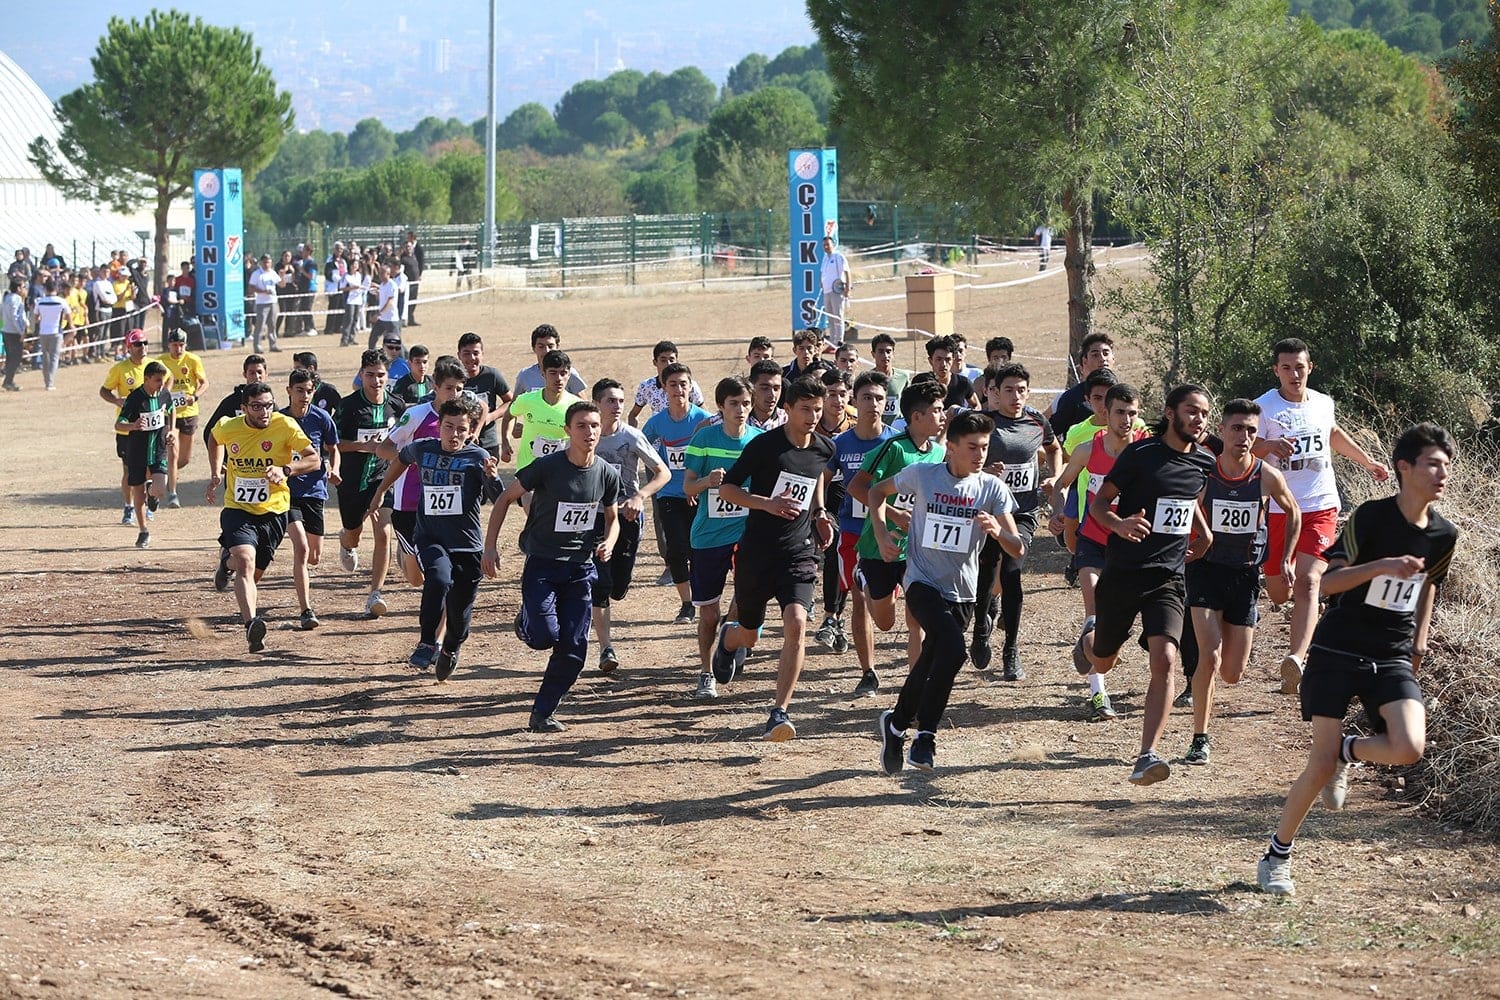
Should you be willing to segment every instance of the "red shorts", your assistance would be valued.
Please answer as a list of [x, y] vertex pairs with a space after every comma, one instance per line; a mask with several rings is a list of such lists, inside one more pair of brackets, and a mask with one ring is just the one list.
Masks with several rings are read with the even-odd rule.
[[[1298, 554], [1305, 554], [1321, 560], [1337, 536], [1338, 526], [1338, 509], [1331, 508], [1302, 513], [1301, 529], [1294, 552]], [[1280, 575], [1281, 554], [1284, 546], [1286, 514], [1271, 512], [1268, 521], [1267, 555], [1263, 567], [1267, 577]]]
[[840, 588], [842, 592], [849, 592], [855, 589], [853, 579], [854, 571], [858, 563], [856, 548], [859, 535], [855, 533], [841, 532], [838, 542], [838, 557]]

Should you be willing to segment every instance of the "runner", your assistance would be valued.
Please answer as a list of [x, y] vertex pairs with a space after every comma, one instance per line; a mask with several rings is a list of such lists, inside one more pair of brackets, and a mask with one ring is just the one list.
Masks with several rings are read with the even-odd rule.
[[173, 396], [164, 384], [168, 374], [166, 366], [157, 361], [150, 361], [143, 368], [143, 383], [128, 394], [116, 420], [116, 430], [126, 434], [124, 462], [134, 510], [140, 529], [135, 545], [142, 549], [150, 546], [150, 533], [147, 529], [147, 494], [150, 493], [150, 505], [153, 510], [162, 495], [175, 447], [176, 428], [173, 422]]
[[335, 415], [342, 395], [331, 385], [320, 379], [318, 372], [318, 358], [313, 351], [302, 351], [293, 354], [294, 367], [307, 370], [313, 377], [314, 392], [313, 405], [331, 416]]
[[1197, 501], [1214, 466], [1213, 452], [1197, 444], [1212, 406], [1208, 391], [1194, 385], [1180, 385], [1167, 394], [1163, 427], [1158, 435], [1126, 446], [1090, 502], [1087, 513], [1110, 533], [1105, 564], [1096, 588], [1097, 619], [1086, 620], [1075, 649], [1075, 664], [1080, 653], [1102, 674], [1113, 667], [1139, 613], [1148, 644], [1150, 670], [1140, 755], [1129, 778], [1133, 784], [1148, 785], [1170, 778], [1170, 765], [1155, 752], [1171, 710], [1177, 655], [1185, 611], [1184, 567], [1193, 533], [1198, 554], [1212, 544], [1212, 535]]
[[[611, 602], [625, 599], [632, 582], [646, 502], [671, 481], [671, 472], [656, 450], [639, 430], [621, 420], [625, 401], [624, 387], [615, 379], [605, 378], [596, 382], [592, 390], [593, 401], [599, 407], [601, 423], [596, 453], [598, 458], [615, 470], [620, 482], [618, 532], [611, 559], [594, 563], [597, 579], [592, 588], [592, 619], [600, 652], [599, 669], [604, 673], [615, 671], [620, 662], [612, 644]], [[651, 477], [642, 483], [640, 473], [643, 468]]]
[[315, 375], [305, 369], [294, 369], [289, 376], [288, 393], [289, 405], [279, 412], [294, 420], [311, 443], [320, 459], [319, 465], [311, 471], [292, 476], [289, 481], [290, 501], [287, 513], [287, 531], [292, 541], [294, 558], [292, 575], [300, 609], [299, 625], [304, 630], [316, 629], [320, 623], [312, 607], [310, 596], [310, 568], [319, 565], [325, 528], [325, 507], [329, 482], [337, 488], [341, 481], [337, 429], [332, 417], [314, 404], [317, 383]]
[[783, 383], [788, 383], [801, 376], [809, 373], [808, 369], [821, 355], [823, 344], [823, 335], [821, 330], [814, 328], [796, 330], [792, 335], [793, 353], [793, 360], [782, 369]]
[[896, 342], [890, 334], [882, 332], [875, 335], [871, 341], [871, 354], [873, 362], [873, 370], [885, 376], [887, 380], [885, 410], [882, 415], [883, 421], [889, 424], [900, 418], [900, 401], [905, 388], [914, 374], [908, 370], [895, 368], [893, 364]]
[[[121, 525], [137, 525], [133, 502], [134, 493], [129, 482], [130, 474], [127, 462], [126, 449], [130, 431], [120, 429], [118, 422], [126, 397], [143, 384], [147, 338], [143, 330], [137, 328], [129, 331], [125, 338], [127, 357], [114, 363], [107, 372], [99, 392], [100, 398], [116, 407], [115, 420], [116, 452], [122, 463], [122, 472], [120, 484], [123, 505]], [[148, 506], [148, 517], [154, 516], [155, 502]], [[144, 531], [147, 527], [143, 522], [139, 527]]]
[[[843, 592], [852, 593], [851, 626], [854, 647], [861, 674], [854, 691], [856, 697], [871, 695], [880, 689], [880, 681], [873, 665], [874, 635], [863, 589], [854, 584], [857, 559], [856, 545], [868, 515], [866, 505], [845, 488], [838, 509], [839, 543], [833, 548], [838, 558], [839, 582]], [[889, 383], [885, 375], [876, 370], [860, 374], [853, 384], [854, 403], [857, 415], [855, 424], [833, 439], [835, 455], [824, 474], [825, 492], [836, 473], [844, 483], [852, 483], [858, 476], [868, 454], [882, 442], [894, 436], [895, 432], [883, 422], [886, 389]], [[833, 648], [842, 654], [850, 645], [846, 638], [843, 649]]]
[[368, 516], [379, 518], [386, 491], [411, 468], [418, 472], [416, 522], [413, 541], [423, 580], [419, 641], [407, 662], [420, 671], [432, 666], [437, 680], [444, 683], [456, 669], [463, 642], [468, 638], [472, 609], [482, 575], [480, 513], [483, 482], [493, 474], [495, 460], [483, 449], [472, 443], [485, 413], [479, 402], [459, 395], [457, 374], [448, 372], [444, 401], [438, 405], [439, 439], [423, 438], [404, 445], [390, 464], [370, 500]]
[[977, 408], [978, 400], [972, 383], [964, 376], [955, 370], [956, 344], [950, 337], [934, 337], [927, 342], [926, 349], [931, 370], [914, 376], [912, 382], [935, 380], [945, 393], [945, 407], [950, 408], [950, 418], [955, 410], [961, 408]]
[[251, 653], [263, 650], [267, 624], [258, 612], [257, 585], [272, 560], [286, 531], [286, 513], [290, 504], [289, 478], [315, 469], [322, 463], [316, 449], [292, 419], [274, 411], [274, 398], [270, 385], [258, 382], [244, 386], [241, 405], [245, 415], [222, 421], [213, 427], [209, 453], [211, 474], [204, 498], [213, 505], [223, 469], [228, 473], [223, 508], [220, 515], [220, 544], [227, 552], [237, 602]]
[[542, 365], [545, 384], [539, 389], [520, 391], [501, 420], [501, 461], [510, 462], [513, 454], [511, 439], [518, 438], [520, 442], [519, 454], [515, 456], [517, 472], [542, 456], [567, 449], [566, 412], [579, 399], [562, 387], [570, 381], [572, 368], [569, 356], [560, 350], [551, 350], [544, 356]]
[[[546, 356], [553, 351], [560, 351], [560, 333], [550, 324], [545, 323], [535, 327], [531, 334], [531, 346], [537, 360], [535, 364], [519, 371], [515, 381], [515, 396], [543, 388], [546, 381], [544, 373]], [[581, 375], [570, 367], [565, 386], [567, 392], [577, 397], [586, 390], [587, 386]]]
[[[498, 429], [499, 420], [514, 397], [508, 382], [499, 370], [483, 363], [483, 340], [477, 333], [467, 332], [458, 339], [458, 356], [466, 375], [464, 394], [479, 401], [486, 411], [478, 443], [494, 457], [499, 458], [501, 450]], [[486, 500], [493, 500], [493, 496], [487, 496]]]
[[1078, 382], [1054, 397], [1046, 413], [1057, 437], [1065, 438], [1069, 429], [1093, 415], [1091, 409], [1087, 404], [1087, 390], [1084, 383], [1091, 374], [1100, 369], [1114, 367], [1113, 339], [1108, 333], [1096, 332], [1085, 337], [1082, 343], [1077, 364]]
[[[1332, 599], [1313, 635], [1306, 672], [1300, 688], [1303, 719], [1313, 725], [1308, 764], [1289, 790], [1279, 823], [1256, 873], [1261, 890], [1275, 894], [1292, 894], [1291, 854], [1295, 836], [1320, 792], [1328, 809], [1342, 810], [1347, 792], [1347, 765], [1361, 761], [1400, 767], [1418, 762], [1426, 749], [1426, 723], [1423, 696], [1415, 677], [1427, 650], [1433, 605], [1450, 565], [1459, 530], [1432, 506], [1442, 499], [1457, 446], [1446, 429], [1425, 422], [1403, 432], [1392, 453], [1398, 487], [1397, 495], [1360, 504], [1324, 556], [1328, 566], [1321, 578], [1321, 592]], [[1347, 706], [1358, 696], [1375, 733], [1370, 736], [1343, 735]]]
[[578, 677], [586, 660], [592, 588], [595, 578], [594, 560], [609, 561], [616, 540], [619, 476], [595, 455], [602, 422], [596, 404], [579, 400], [565, 414], [568, 442], [566, 449], [542, 457], [522, 468], [494, 505], [486, 530], [482, 569], [492, 579], [498, 574], [497, 538], [509, 508], [528, 492], [531, 496], [518, 544], [526, 557], [521, 579], [521, 607], [513, 623], [517, 637], [532, 650], [552, 650], [527, 724], [530, 732], [553, 734], [566, 729], [554, 712]]
[[259, 354], [250, 354], [242, 361], [242, 375], [243, 381], [221, 400], [203, 428], [203, 437], [206, 448], [211, 448], [213, 442], [212, 431], [219, 422], [243, 415], [243, 393], [245, 386], [257, 383], [263, 383], [267, 375], [267, 360]]
[[181, 504], [178, 492], [178, 479], [181, 471], [190, 464], [194, 436], [197, 432], [200, 400], [208, 384], [205, 368], [200, 358], [187, 350], [187, 336], [185, 331], [176, 328], [168, 336], [168, 351], [156, 359], [167, 368], [169, 378], [168, 387], [172, 394], [175, 428], [177, 432], [176, 461], [168, 468], [165, 504], [169, 509], [179, 509]]
[[671, 482], [657, 492], [653, 500], [654, 513], [662, 530], [666, 545], [663, 554], [681, 605], [673, 625], [690, 625], [695, 618], [690, 583], [691, 532], [694, 516], [693, 506], [683, 489], [686, 449], [696, 430], [710, 416], [705, 410], [690, 403], [691, 371], [686, 364], [674, 363], [665, 367], [661, 374], [667, 397], [668, 408], [651, 417], [643, 428], [643, 434], [656, 449], [670, 471]]
[[[664, 369], [678, 360], [678, 349], [673, 341], [662, 340], [653, 347], [653, 364], [658, 374], [641, 382], [635, 393], [634, 404], [628, 416], [628, 424], [632, 427], [638, 426], [637, 419], [643, 409], [649, 409], [653, 415], [667, 409], [667, 395], [662, 376]], [[702, 407], [704, 399], [698, 384], [694, 380], [691, 384], [689, 400], [694, 406]]]
[[[1336, 424], [1334, 400], [1306, 384], [1314, 367], [1307, 343], [1291, 337], [1273, 345], [1274, 372], [1280, 385], [1257, 398], [1263, 413], [1255, 456], [1268, 459], [1282, 472], [1302, 514], [1294, 577], [1290, 582], [1270, 560], [1265, 566], [1267, 595], [1275, 606], [1292, 602], [1288, 652], [1281, 662], [1282, 693], [1296, 694], [1300, 684], [1303, 665], [1314, 628], [1320, 591], [1319, 581], [1327, 565], [1322, 555], [1336, 536], [1341, 504], [1335, 480], [1332, 458], [1335, 452], [1360, 464], [1378, 482], [1388, 481], [1389, 468], [1369, 455]], [[1268, 529], [1269, 552], [1279, 552], [1286, 527], [1286, 512], [1273, 498]]]
[[[985, 414], [971, 411], [958, 414], [947, 426], [944, 462], [912, 464], [870, 488], [871, 526], [886, 562], [905, 561], [906, 604], [923, 631], [920, 653], [910, 669], [894, 708], [880, 712], [878, 727], [882, 748], [882, 769], [887, 775], [901, 771], [906, 732], [914, 723], [918, 731], [906, 759], [918, 770], [931, 771], [935, 765], [935, 736], [965, 654], [965, 634], [970, 626], [979, 589], [978, 572], [979, 552], [985, 536], [996, 541], [1009, 557], [1023, 558], [1026, 542], [1016, 531], [1010, 513], [1016, 505], [1002, 480], [984, 471], [994, 423]], [[905, 538], [897, 539], [887, 524], [887, 498], [903, 492], [916, 497]]]
[[414, 345], [407, 353], [408, 370], [396, 378], [391, 392], [408, 405], [414, 405], [428, 400], [435, 388], [435, 379], [427, 373], [430, 350], [422, 345]]
[[[1076, 532], [1074, 562], [1081, 587], [1085, 623], [1095, 620], [1097, 582], [1105, 565], [1109, 535], [1088, 512], [1090, 502], [1124, 448], [1146, 436], [1144, 428], [1139, 429], [1140, 395], [1130, 384], [1114, 383], [1107, 389], [1092, 388], [1090, 398], [1101, 413], [1107, 415], [1104, 429], [1095, 431], [1092, 439], [1076, 446], [1057, 481], [1053, 501], [1061, 492], [1074, 504], [1072, 486], [1087, 477], [1088, 486], [1079, 488], [1088, 499], [1082, 504], [1085, 520]], [[1090, 722], [1108, 721], [1118, 718], [1105, 687], [1104, 676], [1085, 658], [1075, 654], [1074, 665], [1090, 686], [1084, 707]], [[1090, 378], [1097, 378], [1108, 369], [1093, 373]], [[1077, 427], [1093, 427], [1092, 422], [1085, 422]]]
[[[728, 683], [743, 665], [745, 654], [721, 664], [723, 675], [715, 675], [712, 651], [720, 620], [722, 596], [749, 510], [726, 501], [719, 492], [726, 472], [734, 464], [749, 441], [763, 432], [746, 424], [752, 405], [752, 390], [743, 376], [729, 376], [719, 382], [715, 390], [719, 422], [698, 428], [686, 449], [683, 485], [685, 495], [697, 503], [690, 535], [691, 552], [690, 567], [692, 602], [699, 613], [697, 629], [701, 670], [695, 697], [703, 699], [717, 698], [717, 683]], [[738, 617], [731, 603], [730, 618]]]
[[999, 368], [1011, 363], [1014, 352], [1013, 342], [1007, 337], [1000, 336], [990, 338], [985, 345], [987, 368]]
[[[982, 368], [969, 364], [966, 359], [967, 339], [964, 334], [956, 332], [947, 336], [953, 346], [954, 356], [954, 371], [968, 379], [978, 392], [978, 384], [984, 373]], [[982, 394], [979, 399], [979, 405], [983, 406], [983, 399]]]
[[360, 369], [361, 389], [341, 401], [336, 420], [341, 456], [341, 481], [336, 490], [342, 528], [340, 536], [340, 565], [348, 573], [358, 572], [358, 547], [364, 522], [370, 519], [374, 545], [370, 567], [370, 585], [365, 607], [368, 618], [379, 618], [389, 610], [381, 591], [389, 569], [391, 533], [389, 507], [380, 508], [375, 515], [370, 515], [370, 497], [381, 479], [386, 465], [377, 455], [379, 446], [404, 410], [404, 406], [386, 390], [386, 360], [381, 350], [368, 349], [361, 356]]
[[768, 360], [774, 360], [774, 342], [767, 336], [754, 336], [749, 342], [745, 361], [747, 373], [758, 362]]
[[1281, 474], [1253, 455], [1261, 407], [1248, 399], [1233, 399], [1224, 405], [1218, 433], [1224, 448], [1208, 478], [1201, 503], [1215, 540], [1203, 557], [1189, 564], [1186, 573], [1187, 599], [1198, 649], [1198, 660], [1190, 681], [1195, 735], [1183, 763], [1206, 766], [1210, 758], [1208, 727], [1212, 712], [1216, 674], [1221, 674], [1226, 684], [1237, 685], [1248, 662], [1255, 630], [1262, 561], [1266, 560], [1266, 499], [1277, 500], [1288, 513], [1288, 528], [1278, 562], [1284, 573], [1293, 562], [1301, 515]]
[[[823, 622], [812, 634], [818, 642], [838, 654], [847, 653], [850, 643], [842, 618], [847, 599], [848, 587], [844, 585], [840, 562], [839, 544], [830, 544], [823, 554], [822, 587]], [[828, 394], [816, 432], [832, 442], [854, 425], [854, 416], [848, 406], [852, 392], [852, 378], [845, 372], [835, 369], [818, 373]], [[846, 495], [844, 469], [837, 460], [837, 448], [823, 475], [824, 502], [835, 522]]]
[[1050, 494], [1061, 468], [1061, 454], [1051, 427], [1042, 413], [1028, 405], [1030, 374], [1023, 365], [1013, 364], [985, 370], [984, 376], [991, 388], [986, 394], [989, 415], [994, 425], [985, 472], [998, 476], [1008, 487], [1015, 502], [1014, 525], [1024, 544], [1020, 555], [1005, 553], [994, 538], [985, 541], [980, 551], [978, 605], [969, 652], [976, 670], [986, 670], [992, 657], [991, 636], [998, 613], [1004, 633], [1002, 656], [1004, 681], [1015, 682], [1026, 677], [1017, 646], [1023, 602], [1022, 570], [1036, 531], [1041, 494]]
[[736, 599], [739, 620], [725, 620], [719, 630], [714, 659], [715, 672], [722, 676], [724, 664], [739, 650], [755, 647], [769, 602], [774, 598], [781, 607], [783, 633], [774, 700], [762, 738], [777, 743], [795, 738], [796, 731], [787, 713], [803, 663], [807, 616], [811, 609], [820, 552], [833, 542], [833, 524], [823, 502], [822, 471], [834, 454], [831, 442], [815, 433], [827, 393], [821, 382], [805, 377], [794, 381], [785, 388], [783, 404], [788, 419], [777, 431], [765, 433], [748, 442], [718, 488], [724, 501], [750, 509], [736, 559]]
[[[787, 421], [787, 412], [781, 405], [783, 382], [782, 368], [772, 359], [762, 359], [751, 366], [748, 378], [752, 391], [752, 408], [746, 420], [748, 426], [764, 431], [782, 426]], [[718, 423], [722, 419], [719, 413], [710, 418], [710, 423]]]
[[[1062, 457], [1066, 463], [1079, 447], [1091, 441], [1108, 423], [1107, 391], [1120, 381], [1112, 369], [1102, 368], [1091, 373], [1085, 381], [1086, 397], [1091, 413], [1090, 417], [1075, 424], [1066, 431], [1062, 439]], [[1071, 553], [1076, 553], [1080, 521], [1086, 516], [1086, 500], [1079, 499], [1087, 496], [1091, 476], [1086, 467], [1079, 470], [1075, 488], [1064, 489], [1062, 506], [1053, 505], [1057, 511], [1048, 529], [1055, 535], [1060, 535], [1064, 547]], [[1075, 558], [1068, 566], [1075, 576], [1068, 581], [1071, 586], [1076, 582], [1077, 562]], [[1137, 418], [1136, 427], [1144, 431], [1146, 425]], [[1131, 392], [1139, 403], [1138, 393], [1132, 388]]]
[[395, 263], [375, 266], [372, 282], [377, 282], [378, 308], [376, 321], [371, 325], [366, 350], [371, 351], [388, 339], [393, 338], [399, 343], [401, 338], [400, 285], [398, 278], [401, 273], [400, 265]]

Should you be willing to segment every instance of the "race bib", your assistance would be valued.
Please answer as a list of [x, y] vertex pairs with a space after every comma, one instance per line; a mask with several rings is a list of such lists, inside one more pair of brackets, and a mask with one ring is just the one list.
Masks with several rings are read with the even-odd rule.
[[931, 513], [926, 516], [922, 537], [923, 547], [948, 552], [968, 552], [971, 546], [973, 519]]
[[365, 428], [357, 429], [356, 438], [357, 442], [379, 442], [385, 440], [387, 432], [387, 428]]
[[171, 397], [175, 408], [181, 408], [188, 405], [186, 392], [178, 391], [173, 391]]
[[427, 516], [454, 516], [460, 514], [462, 501], [461, 486], [456, 485], [446, 486], [423, 486], [422, 491], [423, 508]]
[[597, 504], [559, 502], [557, 506], [554, 529], [559, 533], [583, 533], [592, 529], [597, 508]]
[[1217, 534], [1244, 535], [1255, 534], [1258, 528], [1260, 503], [1256, 501], [1236, 501], [1220, 499], [1214, 499], [1212, 505], [1211, 530]]
[[1162, 498], [1157, 500], [1155, 510], [1155, 519], [1152, 526], [1153, 533], [1182, 536], [1190, 534], [1193, 521], [1193, 509], [1195, 501], [1191, 499], [1174, 499]]
[[567, 444], [566, 440], [556, 439], [548, 439], [539, 437], [533, 439], [531, 445], [534, 458], [541, 458], [564, 449]]
[[851, 513], [851, 517], [862, 519], [868, 517], [868, 507], [850, 494]]
[[916, 498], [914, 493], [898, 493], [890, 497], [887, 502], [888, 508], [907, 513], [911, 512], [914, 508]]
[[667, 448], [666, 453], [668, 468], [674, 472], [685, 468], [686, 450], [686, 446], [677, 448]]
[[247, 478], [237, 477], [235, 480], [233, 498], [236, 503], [243, 504], [264, 504], [268, 502], [270, 485], [266, 478]]
[[782, 470], [772, 490], [772, 498], [788, 498], [795, 504], [797, 512], [800, 513], [808, 509], [811, 503], [816, 482], [814, 478], [796, 475]]
[[162, 429], [165, 426], [167, 410], [160, 410], [149, 411], [142, 414], [142, 419], [144, 423], [144, 430], [153, 431]]
[[1017, 466], [1006, 465], [1002, 470], [1000, 477], [1013, 493], [1024, 493], [1031, 492], [1036, 489], [1037, 475], [1037, 467], [1035, 462]]
[[708, 493], [708, 518], [713, 519], [737, 519], [747, 517], [749, 512], [747, 508], [733, 504], [724, 499], [716, 488], [709, 488]]
[[1426, 573], [1419, 573], [1407, 578], [1401, 578], [1390, 575], [1380, 575], [1370, 581], [1365, 599], [1366, 604], [1384, 610], [1401, 613], [1411, 613], [1415, 611], [1426, 577]]
[[890, 420], [899, 415], [899, 398], [898, 394], [892, 394], [887, 396], [883, 413], [883, 419]]

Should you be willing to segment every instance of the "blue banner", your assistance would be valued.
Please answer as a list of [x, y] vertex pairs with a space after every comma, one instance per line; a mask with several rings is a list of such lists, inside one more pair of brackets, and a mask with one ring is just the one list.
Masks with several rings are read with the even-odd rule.
[[791, 316], [793, 330], [826, 327], [826, 318], [819, 311], [822, 307], [822, 288], [820, 274], [821, 242], [824, 237], [832, 237], [836, 246], [839, 241], [837, 229], [838, 207], [836, 148], [817, 148], [813, 149], [791, 149], [788, 154], [792, 295]]
[[236, 168], [194, 170], [195, 246], [195, 308], [203, 325], [206, 348], [215, 348], [243, 342], [246, 335], [244, 292], [243, 186], [241, 170]]

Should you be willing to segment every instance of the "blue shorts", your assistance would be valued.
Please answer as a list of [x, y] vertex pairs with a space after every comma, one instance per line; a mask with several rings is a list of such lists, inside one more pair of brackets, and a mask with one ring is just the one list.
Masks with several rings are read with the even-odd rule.
[[694, 606], [716, 605], [720, 602], [728, 576], [733, 569], [736, 543], [707, 548], [692, 548], [690, 563], [690, 595]]

